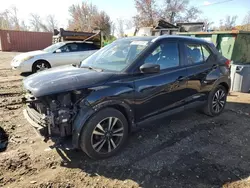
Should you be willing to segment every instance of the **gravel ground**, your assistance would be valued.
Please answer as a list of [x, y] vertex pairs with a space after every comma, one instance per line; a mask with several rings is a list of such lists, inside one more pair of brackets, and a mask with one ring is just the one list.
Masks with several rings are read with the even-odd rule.
[[70, 151], [57, 148], [52, 149], [48, 147], [54, 143], [44, 143], [24, 118], [22, 114], [23, 106], [21, 102], [22, 92], [22, 78], [27, 75], [22, 75], [17, 71], [10, 70], [10, 62], [16, 53], [8, 53], [0, 52], [0, 126], [4, 128], [9, 135], [9, 144], [6, 151], [0, 153], [0, 187], [38, 187], [42, 188], [49, 187], [148, 187], [179, 187], [191, 188], [198, 187], [207, 188], [216, 187], [237, 188], [250, 187], [250, 181], [248, 177], [250, 173], [250, 128], [250, 94], [231, 93], [228, 99], [228, 104], [223, 114], [215, 118], [211, 118], [197, 112], [184, 112], [172, 118], [160, 121], [149, 127], [133, 133], [130, 137], [127, 145], [121, 153], [114, 157], [104, 160], [97, 161], [91, 160], [80, 151]]

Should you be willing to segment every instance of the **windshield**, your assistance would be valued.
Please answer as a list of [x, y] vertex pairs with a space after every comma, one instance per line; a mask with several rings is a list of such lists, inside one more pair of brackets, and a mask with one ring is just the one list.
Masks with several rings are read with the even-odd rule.
[[150, 40], [147, 38], [140, 40], [136, 40], [132, 38], [128, 39], [118, 40], [108, 45], [81, 62], [81, 67], [86, 67], [86, 66], [94, 68], [98, 68], [103, 70], [116, 71], [121, 71], [132, 63], [135, 58], [150, 44]]
[[58, 43], [57, 43], [47, 47], [48, 48], [43, 49], [43, 51], [48, 52], [53, 52], [65, 44], [66, 43], [60, 42]]

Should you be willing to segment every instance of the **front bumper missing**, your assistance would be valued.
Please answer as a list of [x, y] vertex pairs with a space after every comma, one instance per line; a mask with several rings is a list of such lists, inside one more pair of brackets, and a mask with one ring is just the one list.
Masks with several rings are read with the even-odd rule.
[[34, 109], [27, 107], [27, 108], [23, 110], [24, 117], [28, 120], [27, 121], [33, 126], [31, 127], [35, 128], [36, 132], [39, 133], [39, 136], [44, 136], [45, 138], [45, 140], [47, 140], [48, 134], [48, 127], [46, 125], [46, 116], [38, 113]]
[[[48, 135], [48, 131], [49, 127], [45, 125], [41, 125], [41, 123], [37, 123], [38, 119], [37, 120], [37, 116], [34, 117], [31, 110], [33, 110], [34, 109], [27, 108], [23, 110], [23, 112], [24, 116], [27, 120], [32, 126], [35, 130], [35, 131], [40, 138], [42, 138], [43, 141], [47, 142], [50, 138], [55, 142], [53, 146], [49, 146], [51, 147], [55, 147], [68, 150], [75, 149], [72, 144], [72, 140], [67, 138], [62, 140], [56, 138], [50, 137]], [[37, 112], [34, 110], [37, 113], [41, 116], [40, 119], [42, 118], [43, 119], [42, 115]]]

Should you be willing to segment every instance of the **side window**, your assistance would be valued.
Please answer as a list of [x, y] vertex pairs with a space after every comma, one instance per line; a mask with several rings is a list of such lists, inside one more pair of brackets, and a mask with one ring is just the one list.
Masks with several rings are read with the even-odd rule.
[[98, 48], [93, 44], [81, 43], [79, 44], [80, 48], [79, 51], [84, 51], [93, 50], [97, 50]]
[[202, 45], [203, 54], [204, 58], [205, 63], [206, 62], [210, 59], [212, 55], [210, 51], [206, 46]]
[[60, 48], [62, 51], [63, 52], [74, 52], [78, 51], [78, 45], [74, 43], [71, 43], [67, 44], [63, 46]]
[[63, 46], [58, 49], [61, 49], [62, 52], [69, 52], [69, 50], [67, 46], [67, 44]]
[[203, 56], [202, 49], [201, 45], [197, 44], [187, 44], [185, 45], [187, 56], [188, 64], [196, 64], [203, 63]]
[[67, 44], [68, 47], [70, 52], [74, 52], [78, 51], [78, 45], [74, 43], [70, 44]]
[[179, 58], [179, 54], [178, 45], [177, 43], [169, 42], [163, 42], [145, 59], [145, 63], [152, 63], [159, 64], [161, 70], [169, 68], [171, 68], [179, 66], [180, 63]]

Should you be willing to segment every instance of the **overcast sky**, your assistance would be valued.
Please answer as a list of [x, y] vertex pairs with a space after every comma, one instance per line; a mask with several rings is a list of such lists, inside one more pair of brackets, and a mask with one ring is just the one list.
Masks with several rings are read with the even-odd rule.
[[[42, 18], [49, 14], [53, 14], [59, 22], [59, 27], [66, 27], [69, 19], [68, 9], [70, 5], [83, 2], [80, 0], [38, 0], [1, 0], [0, 7], [0, 11], [7, 9], [14, 5], [18, 8], [18, 16], [27, 23], [29, 22], [29, 17], [30, 13], [38, 13]], [[238, 15], [237, 24], [241, 24], [245, 15], [250, 9], [250, 0], [205, 0], [190, 0], [190, 4], [199, 7], [203, 12], [202, 16], [211, 20], [217, 25], [219, 24], [219, 20], [225, 18], [226, 15]], [[130, 18], [137, 13], [134, 6], [134, 0], [86, 0], [96, 5], [97, 5], [100, 10], [103, 10], [108, 13], [113, 21], [120, 17], [126, 19]], [[162, 2], [158, 0], [157, 2]]]

